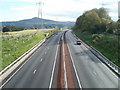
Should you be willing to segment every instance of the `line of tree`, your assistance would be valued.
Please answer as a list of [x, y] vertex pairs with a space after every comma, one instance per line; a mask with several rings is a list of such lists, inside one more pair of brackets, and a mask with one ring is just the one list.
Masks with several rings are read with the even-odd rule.
[[104, 32], [118, 34], [120, 35], [120, 31], [118, 27], [120, 24], [120, 20], [119, 20], [116, 22], [112, 20], [111, 19], [108, 13], [107, 9], [103, 8], [96, 9], [96, 8], [85, 12], [84, 12], [82, 16], [80, 16], [77, 18], [75, 26], [74, 25], [73, 30], [78, 30], [78, 29], [82, 31], [83, 32], [88, 32], [93, 34], [96, 33], [100, 33]]
[[25, 28], [21, 27], [9, 26], [11, 25], [7, 26], [4, 26], [2, 29], [3, 32], [9, 32], [16, 31], [25, 30], [23, 29]]

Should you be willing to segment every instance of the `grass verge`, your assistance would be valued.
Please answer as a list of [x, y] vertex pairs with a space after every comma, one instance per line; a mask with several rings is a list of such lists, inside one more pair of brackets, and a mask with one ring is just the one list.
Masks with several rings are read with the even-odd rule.
[[[74, 32], [78, 37], [89, 45], [92, 46], [102, 53], [104, 55], [115, 64], [120, 67], [120, 60], [118, 60], [119, 55], [118, 51], [118, 47], [120, 50], [120, 42], [118, 42], [118, 36], [111, 34], [107, 34], [105, 33], [101, 34], [97, 34], [95, 35], [85, 32], [84, 33], [79, 31], [80, 30], [76, 31], [78, 30], [74, 31]], [[97, 37], [98, 36], [100, 37]]]
[[25, 53], [25, 52], [31, 48], [39, 42], [46, 37], [46, 33], [49, 33], [49, 35], [54, 34], [52, 33], [57, 32], [53, 30], [51, 31], [46, 31], [38, 33], [34, 33], [29, 35], [19, 36], [3, 37], [2, 37], [1, 41], [2, 39], [2, 44], [0, 44], [1, 45], [0, 47], [2, 47], [2, 49], [0, 53], [3, 53], [1, 54], [0, 55], [0, 63], [1, 65], [0, 70], [4, 69], [4, 68], [10, 64], [20, 56]]

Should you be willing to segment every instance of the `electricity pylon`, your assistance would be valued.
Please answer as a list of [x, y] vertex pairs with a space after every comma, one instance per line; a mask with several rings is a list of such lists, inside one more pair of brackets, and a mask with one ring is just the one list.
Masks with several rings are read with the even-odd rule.
[[42, 2], [39, 2], [35, 4], [38, 5], [38, 17], [39, 19], [41, 14], [41, 28], [43, 28], [43, 24], [42, 15], [42, 7], [43, 3]]

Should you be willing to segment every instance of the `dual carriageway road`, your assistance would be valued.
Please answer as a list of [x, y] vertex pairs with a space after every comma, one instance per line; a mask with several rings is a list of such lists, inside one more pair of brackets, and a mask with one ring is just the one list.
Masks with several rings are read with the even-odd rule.
[[[59, 68], [59, 62], [60, 44], [60, 40], [63, 36], [65, 31], [62, 31], [55, 34], [48, 39], [41, 47], [26, 60], [21, 66], [11, 77], [6, 80], [1, 87], [4, 88], [56, 88], [59, 86], [55, 83], [58, 83], [57, 78], [61, 78], [62, 77], [58, 77]], [[119, 80], [117, 76], [105, 65], [87, 48], [82, 44], [80, 45], [76, 45], [76, 39], [70, 30], [69, 30], [65, 33], [65, 37], [67, 49], [69, 53], [69, 63], [71, 71], [70, 74], [72, 74], [72, 79], [73, 77], [72, 83], [73, 83], [75, 88], [112, 88], [117, 89], [119, 86]], [[67, 80], [70, 75], [66, 71], [66, 67], [69, 65], [62, 65], [63, 69], [63, 74], [64, 74], [62, 79], [63, 79], [64, 86], [62, 87], [70, 88], [65, 84], [69, 84], [68, 80]], [[64, 51], [62, 54], [64, 55]]]

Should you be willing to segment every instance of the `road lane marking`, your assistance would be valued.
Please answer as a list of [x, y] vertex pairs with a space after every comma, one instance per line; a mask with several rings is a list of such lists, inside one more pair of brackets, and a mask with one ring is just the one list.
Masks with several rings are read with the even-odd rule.
[[94, 71], [93, 70], [94, 75], [96, 75], [98, 74]]
[[46, 55], [46, 52], [45, 53]]
[[[29, 61], [33, 56], [34, 55], [39, 52], [38, 51], [38, 50], [34, 52], [22, 65], [9, 77], [0, 87], [1, 90], [2, 88], [2, 87], [10, 81], [13, 77], [13, 75], [14, 77], [16, 73]], [[41, 49], [41, 47], [37, 48], [40, 49]], [[43, 45], [41, 46], [44, 46], [44, 42]]]
[[108, 66], [105, 65], [102, 61], [98, 59], [104, 67], [106, 67], [107, 70], [113, 74], [113, 76], [114, 76], [118, 79], [120, 80], [120, 78], [112, 71], [111, 70]]
[[[58, 44], [57, 47], [55, 58], [53, 67], [52, 72], [51, 78], [49, 86], [49, 90], [51, 90], [52, 82], [55, 69], [55, 66], [57, 59], [58, 48]], [[59, 40], [60, 42], [60, 37]]]
[[[91, 53], [94, 57], [98, 58], [94, 60], [96, 60], [102, 63], [100, 64], [103, 65], [108, 71], [112, 73], [113, 76], [115, 76], [115, 78], [119, 79], [117, 75], [107, 66], [97, 57], [94, 53], [89, 50], [89, 47], [90, 46], [86, 47], [83, 43], [83, 46], [81, 46], [82, 50], [85, 50], [84, 47], [90, 51], [88, 52]], [[90, 55], [89, 58], [93, 59]]]
[[36, 70], [34, 70], [33, 74], [37, 73], [36, 72]]
[[[95, 59], [99, 61], [100, 61], [103, 66], [107, 68], [106, 69], [112, 73], [114, 77], [115, 76], [118, 80], [120, 78], [107, 66], [97, 57], [99, 59]], [[75, 36], [73, 34], [71, 35], [74, 39], [75, 40], [76, 40]], [[83, 46], [87, 48], [89, 50], [89, 46], [86, 47], [83, 43]], [[93, 52], [90, 51], [95, 57], [96, 57], [93, 53]], [[86, 43], [85, 42], [85, 44], [86, 44]]]
[[81, 89], [82, 90], [82, 88], [78, 74], [76, 69], [74, 61], [72, 55], [70, 51], [69, 45], [67, 44], [70, 55], [73, 65], [74, 69], [76, 74], [75, 74], [77, 78], [79, 86]]
[[[29, 60], [25, 61], [26, 62], [22, 64], [18, 70], [17, 68], [17, 71], [8, 79], [7, 80], [4, 84], [3, 83], [1, 87], [0, 85], [0, 89], [2, 89], [3, 86], [10, 81], [17, 72], [30, 60], [28, 59]], [[31, 57], [30, 56], [30, 58], [31, 58]]]
[[66, 69], [65, 58], [64, 45], [64, 34], [63, 37], [63, 42], [62, 40], [63, 44], [62, 42], [63, 48], [63, 56], [64, 68], [64, 83], [65, 87], [63, 88], [68, 88], [67, 80]]
[[42, 62], [43, 59], [41, 58], [40, 62]]

